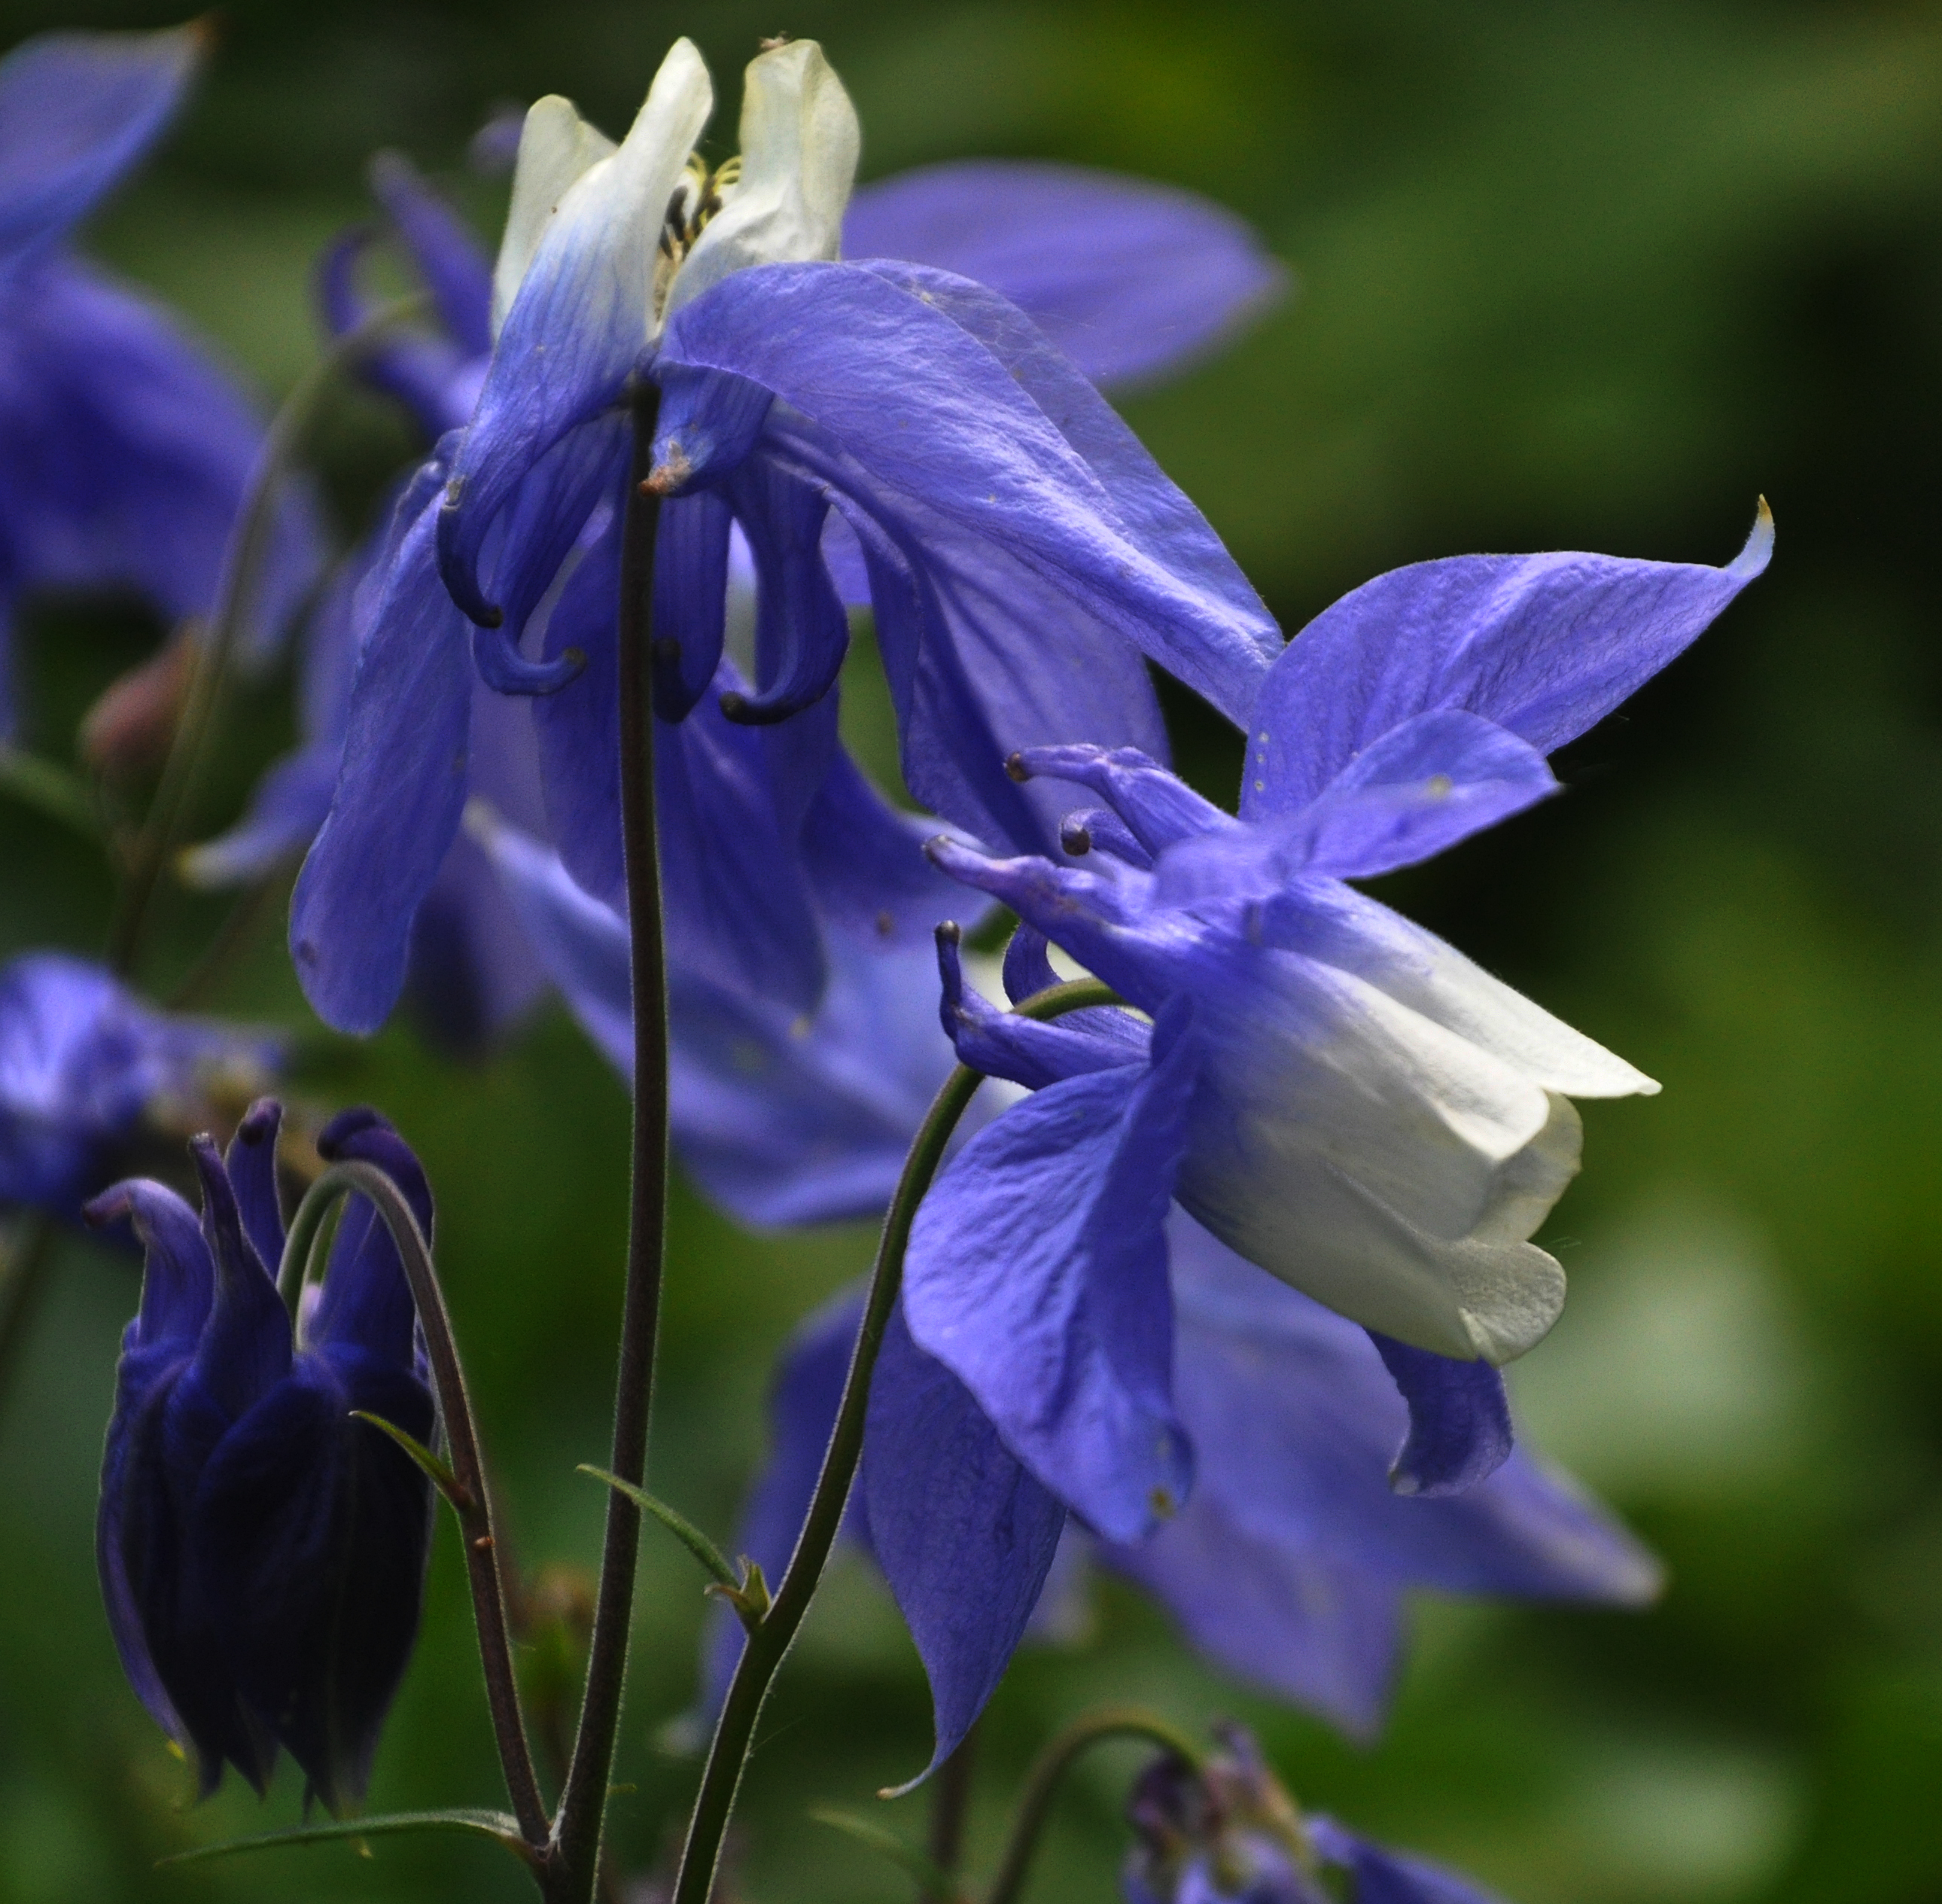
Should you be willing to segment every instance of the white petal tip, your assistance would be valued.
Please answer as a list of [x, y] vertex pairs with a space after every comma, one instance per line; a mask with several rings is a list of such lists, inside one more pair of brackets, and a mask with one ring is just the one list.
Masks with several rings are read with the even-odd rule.
[[1772, 553], [1775, 534], [1774, 517], [1763, 495], [1757, 501], [1756, 520], [1741, 550], [1725, 570], [1728, 575], [1742, 581], [1751, 581], [1763, 573], [1769, 564]]

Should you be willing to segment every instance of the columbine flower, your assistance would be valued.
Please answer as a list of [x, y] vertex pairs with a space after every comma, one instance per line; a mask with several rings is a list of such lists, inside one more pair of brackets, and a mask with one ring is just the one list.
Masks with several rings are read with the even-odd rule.
[[[316, 1795], [335, 1812], [364, 1791], [383, 1719], [407, 1663], [418, 1624], [432, 1515], [430, 1483], [396, 1443], [350, 1412], [366, 1410], [429, 1444], [435, 1415], [415, 1342], [415, 1312], [394, 1245], [371, 1206], [355, 1200], [339, 1226], [326, 1279], [296, 1337], [273, 1279], [285, 1240], [274, 1168], [279, 1107], [264, 1099], [244, 1120], [225, 1159], [207, 1137], [191, 1146], [204, 1199], [201, 1219], [173, 1191], [143, 1179], [122, 1182], [90, 1206], [92, 1222], [131, 1223], [146, 1252], [141, 1308], [125, 1334], [103, 1473], [96, 1552], [109, 1623], [130, 1683], [152, 1715], [192, 1758], [205, 1793], [219, 1783], [226, 1761], [262, 1791], [280, 1746], [291, 1751]], [[395, 1179], [429, 1235], [433, 1206], [421, 1169], [394, 1132], [372, 1113], [353, 1111], [337, 1118], [318, 1140], [323, 1155], [374, 1162]]]
[[229, 1117], [263, 1088], [280, 1063], [278, 1040], [215, 1023], [167, 1015], [142, 1004], [101, 967], [61, 953], [22, 954], [0, 971], [0, 1205], [20, 1205], [73, 1218], [83, 1200], [127, 1165], [129, 1148], [144, 1129], [180, 1133], [231, 1106]]
[[[173, 619], [204, 614], [215, 598], [232, 521], [259, 454], [262, 428], [227, 375], [157, 306], [81, 262], [65, 248], [72, 229], [141, 158], [169, 121], [191, 75], [206, 36], [195, 26], [158, 33], [50, 33], [24, 42], [0, 63], [0, 740], [14, 724], [5, 642], [14, 606], [26, 592], [49, 587], [133, 587]], [[253, 606], [252, 645], [261, 652], [314, 572], [316, 535], [307, 514], [290, 504]]]
[[[1404, 1595], [1417, 1589], [1637, 1605], [1655, 1596], [1659, 1575], [1653, 1559], [1568, 1479], [1521, 1450], [1463, 1493], [1412, 1498], [1391, 1488], [1392, 1461], [1419, 1458], [1426, 1421], [1410, 1411], [1364, 1332], [1241, 1261], [1176, 1208], [1169, 1220], [1178, 1411], [1198, 1458], [1196, 1487], [1181, 1512], [1142, 1541], [1113, 1541], [1086, 1528], [1009, 1449], [965, 1387], [893, 1323], [873, 1386], [861, 1484], [853, 1499], [848, 1529], [882, 1568], [931, 1676], [940, 1760], [979, 1712], [1031, 1622], [1071, 1623], [1089, 1563], [1124, 1574], [1154, 1594], [1199, 1651], [1246, 1683], [1325, 1715], [1355, 1737], [1370, 1737], [1380, 1723], [1401, 1653]], [[811, 1318], [784, 1353], [772, 1391], [770, 1461], [751, 1496], [737, 1546], [777, 1579], [806, 1513], [860, 1320], [860, 1296], [850, 1293]], [[705, 1704], [718, 1703], [740, 1649], [740, 1630], [725, 1620], [711, 1636]]]
[[678, 719], [709, 685], [722, 651], [730, 544], [739, 526], [758, 582], [755, 676], [728, 704], [739, 722], [786, 723], [810, 787], [834, 733], [831, 688], [849, 638], [839, 573], [874, 605], [914, 794], [945, 818], [995, 842], [1049, 844], [1050, 809], [1003, 774], [1002, 757], [1025, 736], [1101, 737], [1162, 750], [1165, 738], [1142, 655], [1150, 655], [1240, 719], [1279, 645], [1271, 620], [1206, 526], [1082, 376], [1018, 308], [985, 288], [926, 266], [835, 263], [857, 138], [848, 100], [813, 43], [772, 48], [749, 69], [740, 167], [708, 174], [688, 158], [712, 100], [699, 56], [684, 41], [670, 54], [627, 140], [614, 149], [558, 99], [531, 109], [494, 283], [498, 339], [471, 424], [435, 455], [398, 523], [357, 685], [335, 802], [298, 885], [292, 949], [312, 1004], [342, 1029], [371, 1029], [387, 1013], [403, 978], [412, 915], [460, 823], [470, 701], [465, 648], [493, 688], [531, 696], [554, 838], [570, 872], [596, 896], [616, 897], [619, 842], [614, 616], [629, 385], [645, 373], [665, 388], [654, 483], [665, 494], [656, 559], [656, 705]]
[[[1173, 1401], [1164, 1217], [1172, 1197], [1238, 1252], [1371, 1329], [1405, 1387], [1433, 1366], [1454, 1427], [1438, 1465], [1473, 1471], [1488, 1451], [1489, 1368], [1529, 1348], [1555, 1320], [1564, 1289], [1558, 1264], [1527, 1240], [1577, 1169], [1580, 1126], [1569, 1098], [1653, 1090], [1649, 1080], [1343, 881], [1417, 861], [1556, 790], [1543, 755], [1591, 725], [1689, 642], [1766, 562], [1772, 531], [1764, 513], [1744, 553], [1725, 570], [1573, 555], [1462, 558], [1395, 571], [1343, 599], [1290, 644], [1254, 711], [1238, 820], [1130, 750], [1068, 747], [1024, 750], [1014, 771], [1083, 784], [1108, 805], [1071, 820], [1067, 841], [1086, 864], [985, 858], [948, 839], [933, 845], [939, 865], [1014, 909], [1150, 1017], [1038, 1026], [1000, 1013], [958, 985], [947, 955], [945, 1022], [968, 1062], [1036, 1088], [964, 1148], [924, 1203], [912, 1234], [904, 1298], [914, 1338], [962, 1378], [1038, 1476], [1113, 1537], [1131, 1539], [1183, 1500], [1191, 1475]], [[1472, 1361], [1476, 1378], [1450, 1385], [1447, 1357]]]
[[1333, 1893], [1320, 1880], [1323, 1867], [1334, 1866], [1349, 1875], [1351, 1904], [1493, 1904], [1490, 1894], [1448, 1869], [1377, 1845], [1323, 1817], [1303, 1817], [1279, 1784], [1246, 1728], [1231, 1725], [1216, 1728], [1222, 1749], [1197, 1769], [1171, 1754], [1153, 1761], [1135, 1782], [1126, 1809], [1137, 1843], [1121, 1874], [1126, 1904], [1323, 1904]]

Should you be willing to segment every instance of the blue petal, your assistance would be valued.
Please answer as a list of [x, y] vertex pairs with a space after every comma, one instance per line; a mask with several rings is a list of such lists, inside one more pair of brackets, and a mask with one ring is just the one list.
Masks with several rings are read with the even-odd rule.
[[1286, 290], [1289, 277], [1242, 219], [1205, 198], [1176, 188], [1081, 167], [1039, 162], [985, 160], [936, 164], [861, 188], [852, 198], [844, 222], [844, 250], [848, 257], [909, 259], [988, 285], [1024, 310], [1088, 377], [1099, 383], [1143, 381], [1175, 370], [1220, 343]]
[[124, 1340], [124, 1355], [160, 1351], [180, 1356], [191, 1351], [206, 1323], [214, 1294], [214, 1271], [198, 1216], [175, 1191], [150, 1179], [128, 1179], [111, 1188], [88, 1204], [85, 1215], [90, 1225], [100, 1226], [128, 1221], [145, 1254], [140, 1308]]
[[935, 1748], [927, 1774], [954, 1750], [994, 1690], [1027, 1627], [1050, 1568], [1066, 1519], [1066, 1507], [1012, 1454], [966, 1387], [947, 1368], [915, 1348], [900, 1308], [890, 1320], [872, 1380], [861, 1479], [871, 1544], [924, 1663], [934, 1703]]
[[1172, 1402], [1173, 1331], [1163, 1222], [1186, 1139], [1185, 1114], [1198, 1063], [1184, 1000], [1169, 1007], [1154, 1027], [1153, 1065], [1144, 1075], [1130, 1067], [1066, 1079], [1014, 1105], [966, 1145], [918, 1210], [906, 1261], [905, 1305], [914, 1340], [963, 1381], [1015, 1452], [1096, 1531], [1120, 1541], [1143, 1538], [1184, 1501], [1191, 1481], [1192, 1454]]
[[[1008, 940], [1002, 962], [1002, 981], [1007, 998], [1015, 1005], [1061, 982], [1049, 958], [1049, 940], [1035, 927], [1020, 923]], [[945, 973], [947, 987], [951, 981], [948, 967]]]
[[273, 1278], [279, 1274], [286, 1236], [277, 1176], [277, 1148], [282, 1106], [274, 1099], [263, 1098], [253, 1103], [239, 1122], [225, 1156], [225, 1169], [234, 1191], [244, 1231], [260, 1262]]
[[[348, 1198], [332, 1246], [321, 1297], [308, 1326], [308, 1342], [320, 1349], [354, 1351], [373, 1366], [409, 1372], [414, 1366], [416, 1312], [403, 1265], [387, 1226], [368, 1200], [356, 1194]], [[403, 1194], [427, 1242], [433, 1240], [434, 1216], [432, 1195], [421, 1165], [394, 1127], [377, 1112], [362, 1107], [342, 1112], [317, 1136], [317, 1152], [328, 1163], [354, 1160], [372, 1164], [383, 1171]]]
[[[656, 528], [653, 608], [654, 707], [660, 719], [672, 722], [683, 719], [709, 687], [721, 660], [724, 639], [731, 514], [726, 498], [716, 492], [704, 491], [664, 502]], [[617, 593], [605, 603], [608, 621], [613, 620]]]
[[1021, 750], [1011, 770], [1018, 777], [1043, 777], [1084, 786], [1107, 799], [1147, 854], [1156, 856], [1173, 845], [1214, 831], [1235, 829], [1231, 817], [1190, 789], [1163, 765], [1137, 749], [1080, 744], [1061, 746], [1036, 746]]
[[1169, 906], [1269, 897], [1300, 877], [1368, 878], [1426, 859], [1556, 793], [1560, 788], [1541, 753], [1515, 736], [1475, 715], [1446, 708], [1414, 717], [1371, 744], [1308, 806], [1286, 817], [1205, 833], [1167, 851], [1158, 864], [1157, 897]]
[[305, 1771], [311, 1792], [334, 1814], [363, 1795], [384, 1716], [407, 1663], [418, 1626], [433, 1510], [430, 1484], [403, 1451], [372, 1425], [350, 1418], [352, 1409], [373, 1412], [425, 1443], [434, 1436], [434, 1410], [425, 1387], [412, 1376], [343, 1355], [306, 1357], [223, 1437], [204, 1470], [191, 1511], [189, 1538], [238, 1690]]
[[1500, 1904], [1496, 1895], [1453, 1872], [1425, 1860], [1389, 1850], [1349, 1831], [1326, 1817], [1312, 1814], [1306, 1822], [1312, 1839], [1322, 1859], [1352, 1872], [1355, 1904]]
[[1409, 1433], [1390, 1470], [1391, 1486], [1398, 1494], [1429, 1498], [1462, 1493], [1498, 1469], [1512, 1452], [1514, 1439], [1507, 1397], [1499, 1370], [1485, 1363], [1458, 1361], [1417, 1348], [1371, 1331], [1370, 1335], [1409, 1409]]
[[10, 263], [25, 251], [59, 239], [137, 162], [158, 136], [179, 103], [210, 37], [199, 25], [149, 33], [50, 32], [24, 41], [0, 62], [0, 263]]
[[271, 1277], [247, 1237], [234, 1192], [213, 1141], [204, 1135], [191, 1140], [191, 1151], [203, 1192], [202, 1233], [215, 1269], [215, 1296], [184, 1386], [193, 1385], [231, 1422], [261, 1399], [289, 1370], [293, 1351], [289, 1318]]
[[661, 392], [652, 447], [653, 487], [672, 496], [723, 483], [740, 468], [755, 446], [773, 400], [773, 393], [762, 385], [742, 376], [695, 367], [665, 356], [657, 361], [654, 373]]
[[307, 997], [325, 1022], [344, 1032], [375, 1032], [396, 1003], [404, 982], [412, 920], [455, 835], [466, 796], [473, 670], [464, 621], [446, 593], [434, 562], [435, 500], [404, 526], [390, 560], [355, 679], [337, 795], [298, 880], [292, 906], [291, 952]]
[[[785, 1348], [772, 1381], [768, 1399], [769, 1447], [767, 1461], [749, 1493], [739, 1525], [735, 1552], [760, 1565], [772, 1593], [778, 1586], [806, 1517], [838, 1410], [863, 1311], [863, 1292], [853, 1288], [830, 1299], [799, 1326]], [[726, 1606], [717, 1606], [704, 1637], [700, 1714], [710, 1721], [718, 1710], [743, 1648], [744, 1630]]]
[[1741, 556], [1724, 569], [1567, 553], [1521, 556], [1465, 556], [1414, 565], [1375, 578], [1325, 611], [1291, 642], [1262, 693], [1251, 731], [1240, 809], [1245, 819], [1291, 816], [1318, 796], [1366, 747], [1411, 717], [1440, 709], [1461, 709], [1493, 721], [1546, 754], [1585, 731], [1684, 650], [1766, 566], [1772, 539], [1765, 504]]
[[367, 173], [371, 189], [394, 223], [434, 302], [440, 319], [461, 350], [470, 357], [482, 357], [491, 349], [490, 317], [492, 265], [463, 220], [402, 153], [384, 151], [372, 158]]

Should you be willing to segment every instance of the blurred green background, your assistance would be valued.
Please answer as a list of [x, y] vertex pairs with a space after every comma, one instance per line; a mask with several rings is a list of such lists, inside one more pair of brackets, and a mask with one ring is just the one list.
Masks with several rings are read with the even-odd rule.
[[[1022, 1767], [1050, 1728], [1093, 1700], [1139, 1697], [1193, 1725], [1230, 1712], [1254, 1722], [1301, 1800], [1464, 1866], [1523, 1904], [1916, 1899], [1942, 1893], [1942, 597], [1933, 489], [1942, 400], [1942, 8], [1934, 5], [1055, 0], [917, 6], [354, 0], [238, 0], [205, 85], [159, 160], [96, 222], [93, 250], [176, 302], [274, 394], [315, 355], [307, 273], [323, 238], [367, 210], [361, 167], [375, 148], [402, 146], [492, 226], [495, 189], [464, 172], [465, 140], [492, 109], [559, 90], [617, 132], [674, 33], [701, 41], [727, 105], [762, 34], [821, 37], [859, 104], [868, 176], [959, 154], [1056, 156], [1181, 182], [1244, 211], [1300, 273], [1303, 294], [1215, 363], [1126, 406], [1135, 427], [1221, 529], [1290, 630], [1376, 571], [1430, 555], [1557, 547], [1718, 562], [1734, 553], [1763, 491], [1780, 526], [1775, 568], [1692, 654], [1561, 760], [1571, 794], [1404, 879], [1386, 895], [1665, 1083], [1658, 1101], [1588, 1107], [1588, 1167], [1548, 1235], [1574, 1281], [1565, 1320], [1513, 1378], [1529, 1428], [1624, 1510], [1670, 1562], [1665, 1603], [1645, 1617], [1429, 1604], [1387, 1736], [1360, 1752], [1199, 1668], [1132, 1593], [1107, 1590], [1086, 1645], [1022, 1657], [991, 1709], [974, 1820], [973, 1864], [987, 1868]], [[0, 1424], [0, 1899], [519, 1898], [525, 1881], [498, 1853], [453, 1840], [391, 1841], [155, 1872], [160, 1855], [298, 1817], [289, 1769], [266, 1807], [234, 1789], [201, 1808], [118, 1673], [92, 1582], [93, 1480], [132, 1265], [71, 1243]], [[364, 1047], [310, 1036], [299, 1090], [318, 1104], [376, 1101], [421, 1150], [441, 1199], [441, 1256], [523, 1561], [587, 1566], [596, 1550], [600, 1491], [573, 1466], [602, 1459], [624, 1216], [623, 1091], [553, 1008], [482, 1069], [457, 1070], [400, 1025]], [[928, 1708], [914, 1659], [879, 1590], [853, 1570], [832, 1579], [764, 1725], [738, 1846], [748, 1895], [803, 1904], [904, 1896], [905, 1881], [803, 1816], [819, 1800], [859, 1807], [927, 1755]], [[744, 1237], [684, 1195], [675, 1230], [654, 1484], [724, 1536], [758, 1446], [767, 1363], [795, 1318], [866, 1260], [867, 1232]], [[454, 1543], [440, 1531], [423, 1642], [381, 1754], [373, 1808], [495, 1802], [498, 1791]], [[659, 1854], [693, 1773], [656, 1740], [688, 1698], [701, 1598], [685, 1556], [650, 1535], [614, 1835], [631, 1871]], [[103, 870], [46, 822], [0, 811], [0, 947], [98, 944], [110, 893]], [[80, 710], [158, 637], [139, 615], [61, 608], [29, 619], [35, 745], [66, 759]], [[1113, 1897], [1127, 1755], [1105, 1753], [1071, 1786], [1032, 1895], [1085, 1904]], [[346, 535], [412, 440], [374, 401], [346, 397], [330, 412], [320, 461]], [[203, 820], [213, 831], [288, 732], [287, 695], [274, 683], [246, 701]], [[306, 1023], [273, 929], [219, 1001], [234, 1012]], [[164, 24], [166, 7], [5, 4], [0, 41], [51, 25]], [[1211, 793], [1228, 794], [1234, 753], [1215, 724], [1181, 706], [1183, 756]], [[153, 976], [179, 973], [216, 914], [173, 896]], [[920, 1837], [921, 1798], [881, 1814]]]

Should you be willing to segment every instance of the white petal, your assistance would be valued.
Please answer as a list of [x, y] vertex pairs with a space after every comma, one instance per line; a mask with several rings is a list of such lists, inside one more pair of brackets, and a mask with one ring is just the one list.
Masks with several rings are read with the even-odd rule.
[[580, 116], [571, 100], [551, 94], [537, 100], [528, 109], [521, 133], [507, 216], [494, 273], [491, 325], [495, 336], [539, 246], [543, 233], [569, 187], [596, 163], [615, 151], [614, 143]]
[[[522, 208], [514, 191], [523, 244], [531, 231], [531, 248], [514, 276], [515, 260], [504, 247], [495, 279], [495, 305], [510, 280], [505, 308], [541, 278], [565, 287], [574, 327], [587, 337], [627, 335], [644, 345], [650, 335], [654, 262], [667, 206], [712, 108], [712, 87], [700, 53], [684, 38], [670, 48], [624, 141], [581, 170], [556, 201], [548, 201], [539, 182], [558, 178], [587, 146], [583, 140], [569, 158], [553, 155], [568, 145], [564, 121], [558, 121], [535, 161], [535, 185]], [[512, 245], [514, 225], [509, 217], [506, 247]]]
[[1295, 951], [1355, 973], [1395, 1000], [1472, 1041], [1550, 1090], [1582, 1098], [1657, 1093], [1658, 1083], [1490, 974], [1445, 942], [1364, 895], [1332, 881], [1316, 884], [1282, 915], [1278, 940]]
[[700, 235], [675, 278], [667, 303], [670, 313], [734, 270], [761, 263], [835, 259], [838, 256], [843, 216], [852, 188], [860, 147], [859, 126], [850, 98], [816, 41], [797, 40], [761, 54], [746, 69], [740, 128], [741, 173], [724, 206]]

